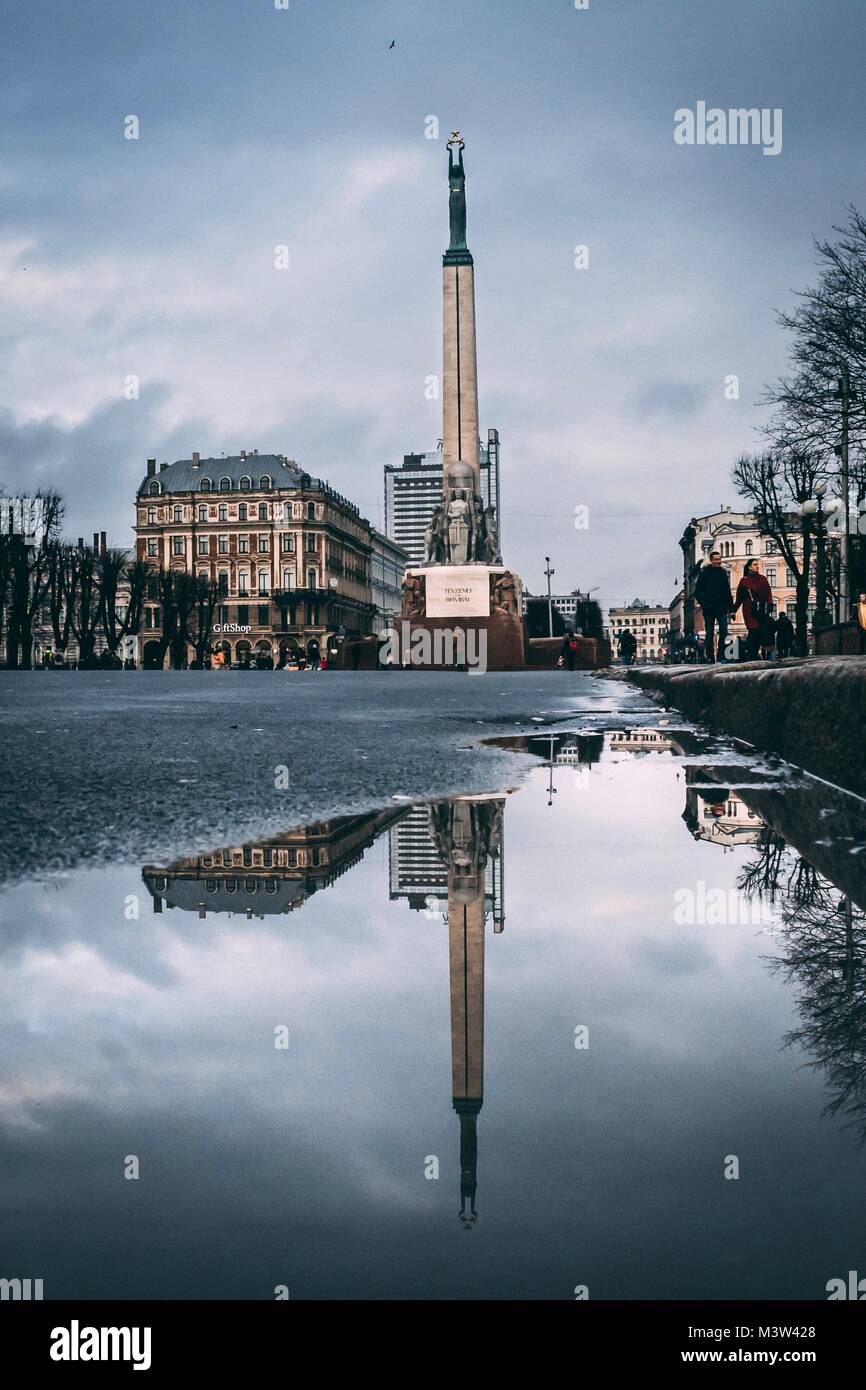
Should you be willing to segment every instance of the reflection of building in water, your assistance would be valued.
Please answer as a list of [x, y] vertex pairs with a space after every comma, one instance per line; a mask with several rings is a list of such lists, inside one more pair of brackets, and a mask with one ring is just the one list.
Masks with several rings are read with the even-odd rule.
[[341, 817], [240, 847], [232, 847], [177, 861], [165, 868], [143, 866], [142, 878], [152, 897], [154, 912], [162, 912], [163, 906], [196, 912], [204, 919], [208, 911], [241, 914], [249, 918], [290, 912], [302, 906], [313, 893], [328, 886], [360, 860], [373, 841], [405, 811], [401, 808], [363, 816]]
[[735, 793], [721, 785], [715, 785], [707, 770], [688, 766], [686, 770], [686, 806], [682, 817], [695, 839], [701, 839], [730, 849], [738, 845], [761, 843], [767, 833], [765, 823]]
[[435, 803], [429, 807], [430, 829], [447, 873], [452, 1069], [452, 1100], [460, 1121], [460, 1216], [468, 1230], [476, 1220], [477, 1164], [477, 1117], [483, 1105], [484, 1039], [484, 933], [486, 909], [485, 876], [489, 858], [501, 853], [504, 798], [486, 797]]
[[[549, 761], [551, 757], [554, 765], [589, 767], [598, 762], [603, 750], [603, 735], [585, 735], [570, 734], [552, 736], [538, 740], [539, 745], [543, 743], [547, 745], [547, 755]], [[540, 747], [534, 747], [536, 740], [530, 737], [527, 741], [532, 751], [537, 752], [541, 751]]]
[[[429, 809], [426, 805], [413, 806], [389, 831], [389, 896], [392, 901], [405, 898], [412, 909], [447, 914], [448, 871], [439, 850], [431, 825]], [[485, 871], [485, 916], [492, 919], [497, 933], [504, 929], [504, 885], [502, 844], [501, 840], [488, 856]]]
[[651, 729], [634, 729], [626, 730], [612, 731], [609, 736], [611, 752], [626, 751], [630, 752], [653, 751], [670, 751], [673, 747], [673, 740], [657, 730]]

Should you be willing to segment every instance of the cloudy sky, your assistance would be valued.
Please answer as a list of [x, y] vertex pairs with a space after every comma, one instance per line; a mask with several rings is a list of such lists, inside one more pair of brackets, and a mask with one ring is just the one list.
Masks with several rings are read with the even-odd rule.
[[[786, 343], [773, 317], [814, 274], [813, 236], [825, 236], [864, 195], [862, 76], [866, 12], [858, 0], [593, 0], [580, 12], [571, 0], [290, 0], [286, 11], [269, 0], [0, 0], [0, 479], [9, 491], [58, 485], [66, 495], [69, 534], [106, 529], [115, 545], [131, 542], [132, 499], [149, 454], [164, 460], [245, 448], [285, 453], [351, 496], [374, 523], [382, 520], [383, 464], [437, 446], [441, 402], [425, 399], [425, 378], [440, 371], [441, 254], [447, 242], [446, 137], [457, 126], [467, 138], [468, 240], [476, 258], [481, 424], [502, 434], [504, 555], [536, 593], [549, 552], [558, 588], [600, 586], [602, 602], [670, 601], [681, 555], [675, 543], [689, 515], [736, 501], [728, 475], [737, 452], [752, 445], [762, 383], [784, 370]], [[775, 158], [752, 146], [676, 145], [673, 112], [697, 105], [783, 109], [783, 151]], [[589, 530], [574, 529], [576, 506], [590, 507]], [[289, 269], [274, 269], [274, 247], [289, 247]], [[575, 269], [575, 246], [589, 247], [589, 269]], [[740, 399], [725, 399], [727, 375], [739, 377]], [[139, 140], [123, 138], [129, 115], [139, 118]], [[140, 379], [138, 400], [124, 397], [128, 376]], [[425, 138], [435, 115], [441, 138]]]

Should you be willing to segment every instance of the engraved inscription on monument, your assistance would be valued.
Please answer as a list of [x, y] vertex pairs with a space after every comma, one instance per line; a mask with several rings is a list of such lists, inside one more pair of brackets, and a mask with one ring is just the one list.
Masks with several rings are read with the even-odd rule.
[[426, 597], [426, 613], [428, 617], [461, 619], [490, 616], [490, 572], [487, 568], [452, 566], [425, 569]]

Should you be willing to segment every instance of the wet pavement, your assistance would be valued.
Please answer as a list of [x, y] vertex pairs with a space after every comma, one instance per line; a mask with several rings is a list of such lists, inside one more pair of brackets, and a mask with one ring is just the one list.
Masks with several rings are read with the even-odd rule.
[[376, 809], [394, 795], [420, 799], [468, 790], [483, 792], [510, 785], [522, 775], [526, 761], [499, 749], [478, 750], [478, 741], [492, 734], [525, 730], [573, 715], [635, 720], [655, 714], [649, 697], [627, 686], [576, 673], [550, 672], [489, 675], [386, 671], [372, 673], [186, 672], [0, 672], [0, 738], [3, 744], [3, 832], [0, 836], [0, 880], [36, 871], [140, 859], [207, 847], [227, 838], [247, 838], [330, 815]]
[[[863, 1266], [866, 1092], [866, 804], [772, 760], [753, 758], [616, 688], [583, 680], [569, 696], [509, 688], [465, 717], [443, 685], [427, 739], [453, 778], [444, 797], [397, 741], [364, 806], [301, 827], [294, 814], [249, 837], [245, 798], [227, 797], [222, 832], [193, 854], [182, 833], [171, 850], [129, 861], [130, 835], [114, 859], [52, 872], [30, 851], [0, 901], [3, 954], [1, 1218], [8, 1269], [44, 1279], [46, 1298], [312, 1298], [572, 1299], [580, 1285], [595, 1299], [824, 1299], [827, 1281]], [[342, 747], [373, 747], [385, 714], [360, 700], [343, 720]], [[262, 758], [250, 736], [242, 769], [255, 785]], [[466, 753], [478, 728], [501, 741], [483, 753]], [[406, 732], [422, 724], [408, 698], [396, 719]], [[203, 722], [225, 720], [205, 699]]]

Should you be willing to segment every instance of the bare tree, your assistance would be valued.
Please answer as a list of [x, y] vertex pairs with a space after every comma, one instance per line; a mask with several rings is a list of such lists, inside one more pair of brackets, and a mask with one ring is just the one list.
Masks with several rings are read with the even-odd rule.
[[[794, 578], [796, 593], [796, 641], [801, 654], [807, 650], [808, 606], [814, 536], [814, 519], [799, 516], [799, 505], [813, 496], [816, 483], [825, 479], [826, 471], [820, 455], [783, 448], [777, 451], [741, 456], [735, 465], [732, 476], [739, 495], [748, 501], [761, 534], [773, 538]], [[802, 556], [798, 555], [795, 542], [802, 537]]]
[[101, 606], [99, 582], [99, 557], [94, 549], [82, 545], [74, 548], [71, 553], [71, 571], [69, 580], [70, 606], [69, 626], [77, 641], [79, 654], [79, 667], [86, 669], [93, 664]]
[[793, 335], [790, 354], [793, 373], [767, 386], [763, 399], [779, 408], [768, 426], [769, 436], [791, 447], [829, 454], [839, 443], [845, 410], [852, 444], [861, 451], [866, 443], [866, 403], [862, 389], [845, 399], [835, 385], [845, 373], [855, 385], [866, 383], [866, 218], [851, 205], [846, 226], [834, 228], [837, 240], [815, 241], [819, 272], [817, 283], [798, 294], [797, 308], [777, 314], [778, 324]]
[[61, 495], [53, 490], [36, 494], [36, 500], [41, 503], [40, 532], [34, 544], [28, 544], [25, 536], [18, 534], [8, 536], [8, 578], [9, 612], [7, 631], [7, 666], [11, 669], [32, 669], [33, 624], [44, 602], [49, 581], [51, 552], [58, 535], [64, 509]]
[[[150, 570], [143, 560], [129, 561], [129, 551], [111, 548], [101, 554], [99, 568], [100, 596], [100, 621], [108, 649], [114, 656], [125, 637], [137, 635], [141, 627], [144, 595]], [[124, 608], [121, 598], [124, 580], [128, 591]]]
[[195, 581], [195, 605], [192, 613], [191, 640], [195, 653], [195, 659], [199, 666], [203, 665], [205, 657], [212, 643], [212, 626], [214, 613], [222, 595], [221, 585], [200, 575]]

